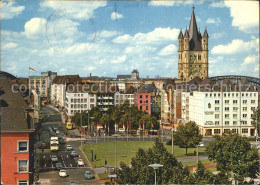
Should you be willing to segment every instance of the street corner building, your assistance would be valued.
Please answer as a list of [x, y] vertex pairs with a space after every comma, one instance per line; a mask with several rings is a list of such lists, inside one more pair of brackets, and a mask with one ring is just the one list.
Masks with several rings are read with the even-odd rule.
[[25, 94], [18, 91], [18, 88], [13, 88], [14, 83], [16, 78], [12, 75], [6, 72], [0, 71], [0, 110], [1, 138], [1, 184], [32, 184], [34, 175], [33, 171], [34, 167], [34, 111], [30, 107], [28, 99]]

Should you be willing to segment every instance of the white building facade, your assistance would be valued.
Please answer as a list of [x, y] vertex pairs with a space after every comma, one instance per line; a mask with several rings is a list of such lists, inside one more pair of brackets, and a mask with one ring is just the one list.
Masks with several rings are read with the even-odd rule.
[[66, 112], [67, 116], [70, 117], [74, 116], [76, 112], [85, 112], [90, 110], [97, 105], [97, 98], [96, 94], [93, 94], [88, 92], [84, 92], [80, 93], [81, 92], [76, 93], [72, 92], [66, 92], [65, 104]]
[[[254, 91], [250, 92], [202, 92], [195, 91], [189, 94], [189, 112], [188, 116], [190, 121], [195, 121], [198, 126], [199, 126], [201, 134], [204, 136], [219, 135], [230, 132], [237, 133], [243, 136], [247, 137], [256, 135], [255, 129], [252, 125], [252, 117], [256, 108], [257, 110], [258, 102], [258, 92]], [[187, 105], [184, 102], [182, 107]]]
[[66, 84], [52, 84], [51, 87], [51, 101], [53, 105], [63, 107], [65, 106], [65, 98]]
[[129, 101], [130, 106], [133, 106], [134, 104], [134, 94], [126, 94], [118, 92], [116, 92], [114, 98], [115, 96], [115, 106], [117, 106], [122, 105], [125, 101]]

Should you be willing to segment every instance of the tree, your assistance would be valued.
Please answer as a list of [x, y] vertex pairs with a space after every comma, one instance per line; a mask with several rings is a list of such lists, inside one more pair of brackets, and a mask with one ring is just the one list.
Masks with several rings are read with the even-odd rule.
[[198, 163], [196, 172], [194, 174], [195, 184], [212, 184], [214, 180], [214, 176], [213, 175], [210, 171], [206, 170], [201, 161], [198, 162], [200, 163]]
[[243, 181], [245, 177], [255, 178], [259, 169], [258, 167], [259, 163], [257, 148], [251, 148], [251, 146], [247, 139], [240, 136], [236, 134], [228, 134], [230, 135], [225, 135], [221, 137], [219, 136], [215, 136], [215, 139], [206, 147], [206, 151], [210, 160], [213, 160], [217, 162], [217, 170], [221, 171], [223, 174], [231, 176], [233, 173], [234, 178], [240, 182], [244, 182]]
[[186, 148], [186, 154], [187, 156], [187, 152], [188, 148], [193, 147], [194, 147], [200, 143], [202, 139], [202, 135], [199, 134], [199, 129], [195, 122], [189, 122], [184, 125], [185, 124], [180, 124], [177, 128], [177, 130], [174, 135], [174, 139], [176, 144], [177, 145], [181, 148]]
[[260, 135], [260, 106], [258, 106], [258, 107], [254, 112], [252, 119], [253, 119], [252, 125], [255, 127], [256, 131], [258, 134], [259, 137]]
[[82, 126], [87, 125], [88, 121], [88, 116], [86, 112], [82, 112], [82, 113], [77, 112], [72, 118], [72, 122], [76, 124], [76, 125], [80, 127], [81, 125], [81, 115], [82, 117]]
[[[131, 169], [123, 163], [119, 164], [121, 169], [117, 171], [118, 178], [118, 182], [126, 184], [126, 183], [133, 184], [154, 184], [154, 169], [148, 166], [151, 164], [156, 163], [163, 164], [162, 168], [157, 169], [157, 180], [158, 184], [165, 184], [169, 183], [172, 178], [174, 173], [180, 171], [178, 170], [183, 170], [181, 163], [177, 161], [175, 157], [167, 151], [163, 144], [157, 139], [156, 139], [153, 147], [146, 150], [140, 148], [137, 153], [135, 157], [132, 158]], [[180, 175], [183, 172], [179, 172]]]

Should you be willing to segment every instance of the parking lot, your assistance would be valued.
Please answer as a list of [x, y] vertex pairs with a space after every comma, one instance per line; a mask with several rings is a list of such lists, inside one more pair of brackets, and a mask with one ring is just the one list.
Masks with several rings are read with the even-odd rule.
[[[78, 159], [82, 158], [81, 157], [80, 155], [77, 157], [72, 157], [70, 154], [72, 153], [68, 151], [62, 151], [58, 153], [46, 153], [40, 154], [40, 158], [44, 159], [42, 160], [43, 165], [42, 163], [43, 168], [50, 169], [55, 169], [55, 167], [56, 163], [60, 163], [62, 164], [62, 168], [66, 169], [67, 168], [77, 168], [79, 167], [77, 163]], [[51, 161], [51, 157], [52, 155], [56, 155], [58, 159], [58, 162], [53, 162]], [[85, 168], [87, 167], [86, 162], [83, 157], [84, 164], [85, 164], [84, 166], [80, 166], [80, 168], [85, 167]]]

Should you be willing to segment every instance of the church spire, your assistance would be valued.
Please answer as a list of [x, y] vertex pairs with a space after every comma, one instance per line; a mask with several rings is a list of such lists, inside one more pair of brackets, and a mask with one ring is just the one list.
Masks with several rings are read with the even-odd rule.
[[193, 5], [192, 10], [193, 8], [190, 22], [189, 29], [189, 40], [193, 39], [191, 38], [195, 39], [198, 39], [198, 32], [196, 20], [194, 11], [195, 7]]

